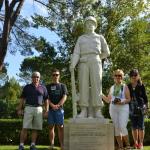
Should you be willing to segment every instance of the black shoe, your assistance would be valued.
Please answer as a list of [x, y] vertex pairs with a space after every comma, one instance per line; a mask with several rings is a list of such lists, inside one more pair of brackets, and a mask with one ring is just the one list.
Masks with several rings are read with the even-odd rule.
[[19, 146], [18, 150], [24, 150], [24, 146], [20, 145]]
[[36, 150], [38, 149], [34, 146], [36, 145], [32, 145], [31, 147], [30, 145], [30, 150]]

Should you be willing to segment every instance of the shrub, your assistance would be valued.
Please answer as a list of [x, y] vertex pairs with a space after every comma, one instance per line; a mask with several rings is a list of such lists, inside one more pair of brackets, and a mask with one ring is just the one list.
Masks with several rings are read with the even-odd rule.
[[[22, 119], [0, 119], [0, 145], [18, 145], [19, 143], [19, 141], [20, 131], [22, 127]], [[45, 120], [44, 119], [43, 130], [39, 132], [39, 135], [37, 140], [37, 144], [44, 145], [49, 145], [48, 131], [48, 127], [47, 120]], [[150, 142], [150, 119], [145, 119], [145, 132], [144, 145], [148, 145]], [[130, 121], [128, 124], [128, 129], [129, 133], [130, 143], [133, 144], [133, 139], [131, 133]], [[25, 144], [30, 144], [31, 134], [28, 134], [28, 136], [27, 140]], [[58, 145], [58, 139], [57, 132], [56, 130], [55, 145]]]
[[[20, 133], [22, 126], [22, 119], [0, 119], [0, 128], [1, 126], [0, 131], [0, 145], [18, 145], [19, 143]], [[37, 144], [45, 145], [49, 145], [48, 128], [47, 120], [44, 120], [43, 126], [43, 130], [39, 132], [39, 135], [37, 140]], [[30, 131], [29, 131], [26, 143], [24, 144], [30, 144], [31, 139], [31, 135]], [[56, 135], [55, 140], [56, 140], [55, 145], [58, 145], [58, 139]], [[57, 135], [57, 130], [56, 133]]]

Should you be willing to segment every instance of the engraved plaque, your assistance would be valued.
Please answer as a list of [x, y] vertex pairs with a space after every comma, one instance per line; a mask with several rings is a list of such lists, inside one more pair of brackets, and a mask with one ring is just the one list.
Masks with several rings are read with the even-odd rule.
[[83, 123], [67, 123], [69, 124], [68, 127], [69, 129], [65, 130], [68, 132], [64, 135], [67, 136], [67, 135], [70, 137], [64, 137], [69, 140], [68, 144], [66, 141], [67, 146], [65, 146], [65, 150], [113, 150], [114, 148], [114, 132], [113, 125], [110, 123], [99, 123], [101, 122], [94, 123], [84, 122], [86, 123], [81, 122]]

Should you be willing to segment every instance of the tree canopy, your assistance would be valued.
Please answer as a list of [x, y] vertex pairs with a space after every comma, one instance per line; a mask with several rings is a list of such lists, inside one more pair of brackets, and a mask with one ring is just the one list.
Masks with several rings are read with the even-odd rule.
[[106, 0], [105, 2], [97, 0], [90, 1], [88, 0], [83, 1], [81, 0], [69, 1], [71, 0], [66, 0], [61, 2], [55, 1], [49, 1], [49, 3], [43, 3], [47, 8], [48, 16], [44, 17], [40, 15], [36, 14], [33, 16], [33, 20], [37, 26], [45, 27], [54, 32], [58, 35], [61, 40], [61, 43], [59, 43], [57, 49], [59, 52], [61, 57], [63, 57], [62, 61], [69, 64], [70, 55], [72, 52], [77, 39], [79, 35], [80, 35], [84, 32], [83, 27], [84, 29], [84, 19], [86, 16], [93, 15], [97, 18], [98, 24], [98, 28], [97, 26], [96, 32], [104, 35], [109, 45], [111, 53], [109, 60], [109, 69], [113, 70], [117, 68], [123, 69], [126, 73], [132, 68], [137, 68], [142, 71], [145, 62], [144, 58], [149, 55], [149, 24], [148, 17], [149, 19], [148, 6], [148, 1], [140, 0], [141, 1], [134, 0], [130, 1], [126, 0]]
[[[43, 39], [39, 39], [39, 42], [42, 46], [36, 49], [41, 52], [40, 53], [39, 57], [36, 57], [25, 59], [22, 65], [21, 69], [22, 73], [29, 71], [36, 70], [36, 69], [40, 70], [44, 80], [49, 82], [50, 78], [47, 78], [47, 74], [51, 74], [51, 69], [56, 67], [60, 68], [67, 77], [71, 77], [68, 68], [71, 54], [72, 54], [77, 39], [84, 31], [84, 20], [87, 16], [91, 15], [97, 18], [98, 25], [96, 31], [99, 34], [103, 34], [107, 41], [111, 52], [111, 54], [106, 63], [107, 68], [103, 69], [108, 72], [104, 75], [104, 80], [108, 79], [105, 75], [109, 76], [109, 80], [114, 69], [120, 68], [127, 74], [131, 69], [135, 68], [139, 69], [144, 81], [149, 87], [149, 76], [150, 72], [148, 68], [150, 60], [150, 54], [149, 50], [150, 42], [149, 25], [150, 27], [149, 18], [150, 14], [148, 5], [149, 1], [141, 0], [140, 1], [134, 0], [129, 1], [127, 0], [108, 0], [104, 1], [96, 0], [88, 1], [90, 0], [76, 0], [72, 1], [70, 0], [60, 1], [56, 1], [42, 2], [47, 9], [48, 13], [46, 17], [41, 15], [35, 14], [32, 18], [37, 27], [45, 27], [51, 31], [55, 32], [59, 37], [61, 42], [58, 43], [57, 47], [55, 47], [47, 49], [47, 42]], [[55, 55], [51, 54], [53, 48]], [[108, 85], [102, 87], [110, 87]], [[46, 50], [43, 48], [42, 47], [46, 47]], [[68, 79], [65, 81], [68, 82]]]

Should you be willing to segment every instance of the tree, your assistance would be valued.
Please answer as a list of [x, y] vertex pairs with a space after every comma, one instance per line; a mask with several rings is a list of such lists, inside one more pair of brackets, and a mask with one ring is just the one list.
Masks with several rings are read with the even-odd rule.
[[[7, 76], [7, 66], [8, 64], [5, 64], [1, 71], [0, 71], [0, 87], [2, 87], [5, 84], [6, 81], [8, 81], [8, 76]], [[2, 95], [0, 94], [0, 95]], [[1, 92], [0, 92], [1, 93]]]
[[123, 32], [127, 29], [134, 19], [139, 17], [142, 12], [145, 16], [144, 11], [148, 10], [147, 5], [144, 1], [134, 1], [136, 0], [128, 1], [108, 0], [104, 3], [100, 1], [87, 1], [77, 0], [73, 1], [67, 0], [62, 3], [57, 3], [57, 1], [49, 1], [48, 12], [49, 16], [45, 17], [37, 15], [33, 18], [36, 24], [45, 27], [45, 26], [51, 30], [57, 33], [60, 38], [62, 43], [60, 48], [62, 53], [64, 57], [70, 57], [70, 53], [71, 54], [78, 36], [82, 34], [83, 30], [83, 21], [85, 17], [89, 15], [93, 15], [97, 18], [98, 22], [97, 32], [103, 34], [107, 40], [111, 51], [110, 61], [112, 65], [112, 69], [119, 67], [124, 68], [126, 72], [130, 68], [125, 68], [124, 64], [118, 66], [118, 62], [123, 63], [125, 61], [120, 61], [120, 57], [121, 53], [125, 56], [129, 51], [124, 47], [129, 46], [125, 42], [125, 36]]
[[1, 114], [0, 118], [11, 118], [15, 116], [16, 116], [16, 105], [18, 104], [18, 100], [20, 97], [21, 91], [21, 87], [17, 81], [13, 78], [11, 78], [11, 79], [7, 81], [4, 85], [0, 87], [0, 102], [1, 106], [0, 113]]
[[40, 55], [38, 56], [33, 57], [24, 59], [23, 64], [22, 62], [21, 67], [20, 72], [21, 70], [20, 77], [27, 79], [26, 80], [26, 81], [30, 81], [31, 75], [33, 71], [38, 70], [41, 74], [42, 78], [45, 82], [49, 82], [51, 79], [51, 74], [53, 69], [56, 68], [61, 69], [61, 70], [68, 66], [62, 66], [62, 63], [65, 63], [66, 60], [62, 57], [59, 57], [59, 53], [61, 53], [53, 47], [50, 43], [46, 42], [46, 40], [45, 39], [41, 37], [40, 39], [36, 41], [35, 48], [39, 53], [40, 51]]
[[[24, 0], [12, 0], [9, 4], [9, 1], [7, 0], [5, 0], [5, 13], [4, 22], [3, 29], [0, 39], [0, 70], [2, 70], [3, 62], [6, 55], [7, 51], [8, 42], [10, 33], [15, 22], [16, 21], [21, 9], [24, 2]], [[1, 1], [0, 5], [1, 7], [4, 1]]]
[[[9, 49], [8, 50], [8, 46], [12, 45], [14, 46], [10, 49], [10, 53], [15, 54], [15, 52], [19, 50], [20, 51], [22, 55], [33, 55], [32, 45], [33, 47], [34, 43], [35, 39], [36, 41], [36, 37], [29, 34], [28, 35], [28, 31], [24, 30], [25, 29], [32, 27], [36, 28], [36, 26], [28, 21], [28, 20], [23, 18], [20, 16], [19, 15], [25, 0], [11, 0], [9, 3], [9, 0], [0, 0], [0, 13], [2, 9], [3, 8], [5, 8], [4, 15], [2, 12], [0, 15], [0, 19], [3, 23], [2, 22], [3, 29], [0, 29], [0, 30], [2, 33], [0, 35], [0, 70], [2, 70], [3, 64], [6, 54]], [[44, 5], [43, 1], [37, 0], [32, 0], [36, 2]], [[45, 6], [47, 6], [46, 4]], [[6, 6], [4, 7], [2, 6]], [[59, 4], [59, 1], [58, 2]]]
[[21, 92], [21, 87], [18, 82], [17, 82], [15, 78], [12, 78], [6, 82], [1, 88], [2, 95], [1, 93], [0, 99], [4, 99], [10, 102], [12, 102], [12, 103], [17, 101], [20, 96]]
[[0, 12], [1, 10], [1, 9], [3, 5], [4, 0], [0, 0]]

